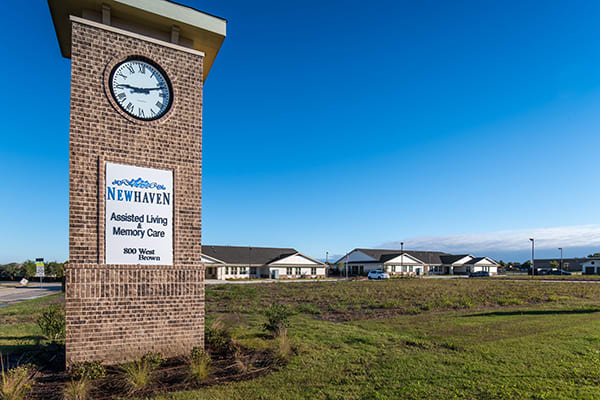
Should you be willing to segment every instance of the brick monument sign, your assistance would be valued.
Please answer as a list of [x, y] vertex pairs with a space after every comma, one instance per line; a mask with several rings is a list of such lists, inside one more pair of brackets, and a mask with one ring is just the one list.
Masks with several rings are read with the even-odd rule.
[[150, 351], [159, 351], [166, 357], [187, 353], [193, 346], [204, 346], [204, 268], [201, 262], [201, 173], [203, 84], [225, 36], [226, 21], [181, 5], [163, 0], [48, 0], [62, 55], [71, 59], [71, 80], [69, 188], [70, 261], [66, 269], [66, 362], [93, 360], [115, 363], [132, 359]]

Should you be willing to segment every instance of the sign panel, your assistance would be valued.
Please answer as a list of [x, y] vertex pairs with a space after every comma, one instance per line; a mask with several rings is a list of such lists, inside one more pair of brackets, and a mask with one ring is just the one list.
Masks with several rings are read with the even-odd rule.
[[172, 265], [173, 259], [173, 175], [172, 171], [154, 169], [110, 163], [106, 163], [105, 215], [105, 264], [152, 265]]
[[37, 258], [36, 261], [35, 266], [36, 264], [36, 272], [35, 277], [40, 277], [40, 278], [45, 276], [45, 270], [43, 258]]

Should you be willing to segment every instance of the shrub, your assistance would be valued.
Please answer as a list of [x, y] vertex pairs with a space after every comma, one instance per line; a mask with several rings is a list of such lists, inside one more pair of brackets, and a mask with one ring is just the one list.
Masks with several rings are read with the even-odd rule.
[[165, 361], [165, 360], [159, 352], [150, 352], [145, 354], [142, 358], [142, 362], [147, 362], [153, 370], [158, 369]]
[[86, 400], [90, 399], [90, 394], [92, 387], [91, 381], [86, 377], [77, 380], [73, 380], [67, 383], [63, 392], [63, 398], [66, 400]]
[[189, 365], [189, 380], [196, 382], [201, 382], [205, 380], [210, 374], [212, 361], [210, 357], [202, 348], [198, 347], [194, 347], [191, 353]]
[[216, 318], [205, 331], [205, 336], [207, 347], [215, 354], [222, 355], [227, 354], [232, 352], [233, 348], [231, 335], [228, 329], [226, 328], [222, 318]]
[[279, 303], [272, 303], [270, 307], [266, 309], [265, 314], [267, 317], [267, 321], [264, 325], [264, 329], [273, 334], [274, 335], [278, 335], [282, 328], [286, 328], [289, 327], [289, 318], [291, 314], [290, 310], [283, 304]]
[[124, 380], [130, 392], [136, 392], [148, 386], [152, 381], [152, 373], [154, 369], [150, 362], [141, 359], [124, 364], [121, 368]]
[[79, 362], [71, 364], [69, 368], [69, 372], [71, 376], [74, 380], [82, 380], [87, 378], [92, 380], [102, 378], [106, 376], [106, 372], [105, 368], [100, 361], [89, 361], [87, 362]]
[[27, 366], [21, 366], [5, 371], [3, 363], [2, 364], [1, 378], [0, 385], [0, 398], [3, 400], [22, 400], [26, 398], [28, 393], [31, 389], [31, 386], [33, 382], [31, 368]]
[[66, 323], [64, 306], [57, 304], [53, 304], [43, 311], [37, 320], [37, 323], [45, 336], [52, 341], [60, 341], [65, 339], [65, 327]]

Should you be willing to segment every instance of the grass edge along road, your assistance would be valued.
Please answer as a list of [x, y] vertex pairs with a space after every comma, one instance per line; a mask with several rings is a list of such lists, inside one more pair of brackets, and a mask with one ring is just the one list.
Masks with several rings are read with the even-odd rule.
[[[202, 388], [197, 390], [157, 395], [157, 399], [392, 399], [400, 398], [427, 399], [465, 398], [470, 399], [522, 398], [545, 399], [600, 398], [600, 287], [534, 282], [517, 291], [505, 282], [483, 280], [460, 283], [405, 280], [394, 282], [363, 282], [349, 283], [341, 289], [333, 289], [332, 284], [306, 285], [275, 285], [267, 292], [263, 286], [230, 286], [207, 289], [207, 323], [223, 313], [237, 316], [233, 331], [234, 337], [248, 347], [264, 346], [262, 325], [265, 321], [263, 305], [280, 298], [296, 311], [289, 332], [295, 354], [287, 365], [258, 379]], [[57, 295], [0, 308], [0, 347], [31, 345], [26, 337], [40, 335], [34, 318], [45, 303], [59, 300]], [[401, 304], [405, 296], [413, 296], [415, 304], [432, 304], [433, 308], [417, 313]], [[353, 299], [364, 300], [366, 294], [374, 299], [369, 305], [375, 313], [352, 312], [356, 305]], [[386, 309], [373, 307], [402, 307], [399, 313], [385, 313]], [[454, 304], [446, 309], [435, 297]], [[389, 298], [389, 304], [384, 304], [377, 293]], [[345, 318], [332, 318], [339, 311]], [[335, 305], [332, 309], [326, 307], [327, 301]], [[500, 297], [495, 303], [489, 298]], [[514, 300], [507, 303], [510, 294]]]

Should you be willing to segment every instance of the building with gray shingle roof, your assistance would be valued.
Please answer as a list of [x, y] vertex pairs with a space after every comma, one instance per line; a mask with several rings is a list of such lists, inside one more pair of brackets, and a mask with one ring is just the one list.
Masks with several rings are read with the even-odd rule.
[[356, 248], [336, 262], [344, 272], [347, 267], [349, 275], [364, 275], [373, 270], [383, 270], [391, 274], [402, 275], [447, 274], [466, 274], [479, 271], [486, 271], [496, 275], [499, 264], [489, 257], [475, 257], [469, 254], [455, 255], [437, 251], [421, 251], [390, 249], [376, 249]]
[[202, 245], [202, 261], [206, 267], [206, 279], [219, 279], [280, 278], [316, 278], [325, 277], [325, 264], [303, 254], [292, 248], [279, 248], [259, 247]]

